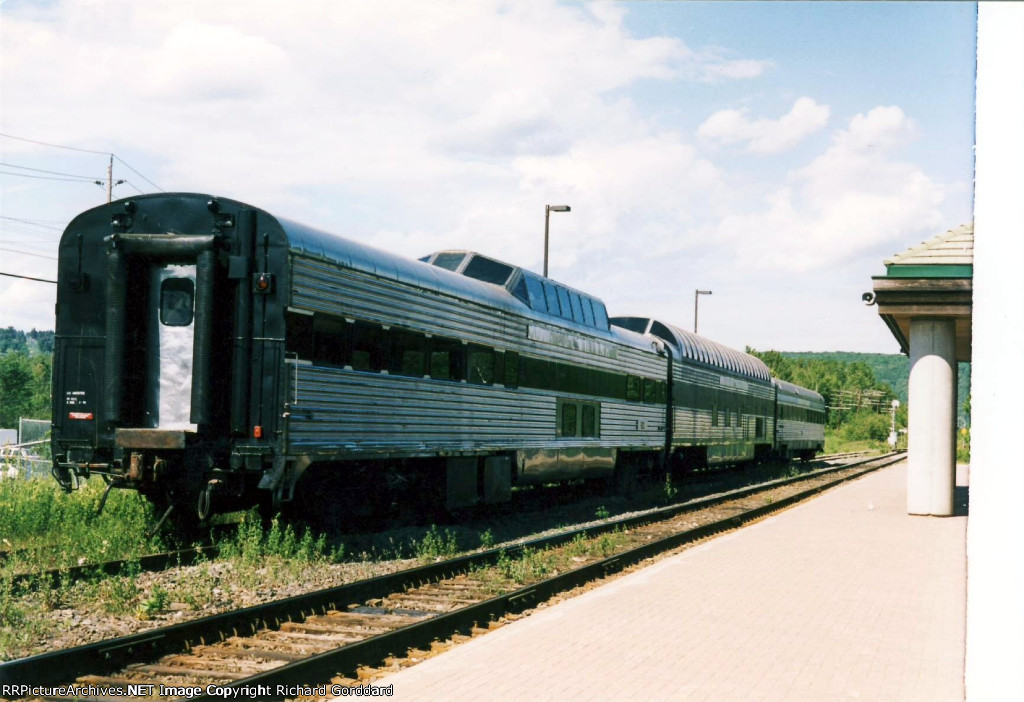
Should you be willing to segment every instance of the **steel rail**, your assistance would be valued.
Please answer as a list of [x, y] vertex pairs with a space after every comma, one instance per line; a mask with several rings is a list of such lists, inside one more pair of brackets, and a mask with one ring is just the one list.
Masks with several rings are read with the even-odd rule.
[[[537, 549], [567, 544], [578, 536], [590, 537], [611, 531], [657, 522], [687, 512], [834, 472], [877, 462], [875, 466], [746, 513], [763, 515], [835, 485], [902, 460], [902, 454], [889, 454], [849, 464], [812, 471], [795, 477], [776, 480], [559, 533], [527, 540], [512, 546], [493, 549], [322, 590], [144, 632], [37, 655], [0, 664], [0, 684], [53, 686], [85, 674], [106, 674], [140, 661], [178, 652], [196, 644], [217, 641], [229, 636], [253, 634], [262, 627], [277, 628], [284, 622], [302, 618], [449, 577], [496, 562], [501, 553], [513, 558], [526, 549]], [[439, 615], [398, 631], [407, 631], [411, 641], [429, 633], [431, 641], [442, 629], [452, 633], [453, 622], [463, 631], [467, 621], [484, 621], [497, 614], [520, 609], [567, 586], [558, 583], [578, 583], [574, 578], [587, 574], [582, 583], [598, 568], [620, 569], [656, 544], [666, 545], [669, 539], [681, 539], [680, 544], [724, 528], [722, 524], [736, 524], [747, 515], [737, 515], [715, 524], [703, 526], [617, 555], [470, 607]], [[397, 646], [385, 633], [245, 680], [260, 685], [263, 677], [276, 672], [288, 679], [299, 664], [319, 665], [328, 660], [336, 667], [350, 655], [368, 665], [375, 652]], [[611, 568], [618, 561], [621, 568]]]
[[31, 571], [14, 575], [11, 582], [16, 585], [25, 586], [40, 582], [61, 580], [69, 583], [85, 579], [99, 573], [112, 576], [124, 574], [129, 564], [138, 564], [140, 572], [159, 572], [179, 565], [184, 566], [193, 565], [203, 559], [213, 559], [219, 555], [220, 547], [215, 545], [208, 545], [168, 552], [144, 555], [137, 558], [127, 558], [98, 563], [53, 568], [40, 571]]

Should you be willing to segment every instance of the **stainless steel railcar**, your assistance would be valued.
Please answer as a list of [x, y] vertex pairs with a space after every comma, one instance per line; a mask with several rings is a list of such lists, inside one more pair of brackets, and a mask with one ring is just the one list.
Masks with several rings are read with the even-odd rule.
[[196, 505], [200, 516], [262, 500], [275, 508], [294, 499], [305, 508], [347, 516], [397, 496], [454, 507], [508, 499], [512, 485], [584, 477], [615, 477], [622, 484], [653, 463], [692, 465], [751, 459], [771, 450], [775, 440], [775, 389], [762, 362], [659, 322], [640, 318], [609, 319], [602, 301], [549, 279], [472, 252], [439, 252], [416, 262], [303, 226], [235, 201], [192, 193], [137, 197], [90, 210], [71, 221], [60, 244], [53, 406], [54, 475], [69, 488], [72, 475], [102, 474], [116, 487], [133, 487], [166, 504]]
[[776, 390], [776, 454], [785, 459], [798, 457], [806, 461], [824, 448], [825, 400], [819, 393], [783, 380], [772, 379]]

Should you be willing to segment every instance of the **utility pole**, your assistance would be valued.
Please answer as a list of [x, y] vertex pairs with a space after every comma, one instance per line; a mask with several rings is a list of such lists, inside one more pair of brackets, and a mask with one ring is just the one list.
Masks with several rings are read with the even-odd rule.
[[[107, 203], [112, 202], [112, 188], [116, 185], [124, 184], [126, 181], [122, 179], [115, 182], [113, 179], [113, 155], [111, 152], [107, 170], [107, 179], [106, 183], [107, 189]], [[95, 181], [96, 184], [100, 185], [104, 184], [100, 181]]]

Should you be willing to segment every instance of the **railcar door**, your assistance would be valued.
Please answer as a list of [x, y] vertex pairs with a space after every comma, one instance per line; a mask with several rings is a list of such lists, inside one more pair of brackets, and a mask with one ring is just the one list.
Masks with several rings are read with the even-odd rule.
[[196, 425], [190, 420], [192, 397], [193, 360], [195, 336], [195, 313], [196, 265], [159, 265], [151, 267], [147, 344], [146, 427], [158, 429], [196, 431]]

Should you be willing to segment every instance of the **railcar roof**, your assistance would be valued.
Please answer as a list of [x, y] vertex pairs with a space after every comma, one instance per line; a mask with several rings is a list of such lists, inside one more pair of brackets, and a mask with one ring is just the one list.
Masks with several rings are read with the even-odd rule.
[[522, 307], [518, 300], [504, 290], [491, 285], [385, 251], [381, 249], [285, 219], [277, 218], [287, 237], [289, 249], [333, 262], [349, 268], [399, 281], [435, 292], [455, 295], [482, 304], [512, 312], [521, 313]]
[[824, 402], [823, 396], [817, 392], [790, 382], [776, 378], [772, 378], [772, 382], [778, 387], [780, 391], [787, 394], [819, 401]]
[[642, 333], [649, 333], [667, 341], [681, 358], [691, 362], [707, 365], [733, 373], [767, 382], [771, 379], [770, 371], [765, 363], [757, 358], [656, 319], [632, 316], [630, 317], [615, 317], [611, 319], [611, 324]]
[[[377, 275], [439, 293], [453, 295], [484, 305], [566, 327], [584, 329], [591, 333], [595, 332], [625, 344], [649, 348], [649, 343], [609, 327], [603, 303], [595, 297], [508, 264], [498, 263], [512, 268], [513, 272], [504, 285], [487, 282], [422, 261], [409, 259], [371, 246], [285, 219], [277, 218], [287, 238], [289, 249], [373, 275]], [[535, 310], [530, 303], [530, 294], [525, 290], [519, 290], [519, 282], [525, 288], [528, 278], [541, 279], [594, 302], [594, 310], [599, 303], [601, 318], [590, 324], [548, 312]], [[509, 290], [514, 286], [519, 294]], [[475, 252], [462, 252], [471, 255]]]

